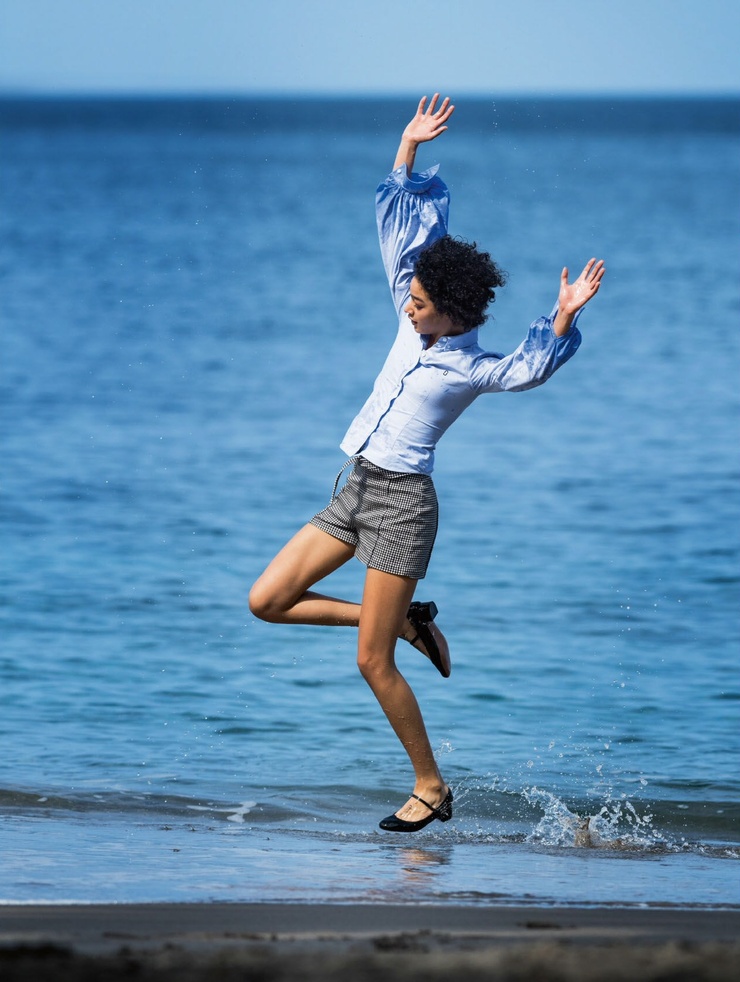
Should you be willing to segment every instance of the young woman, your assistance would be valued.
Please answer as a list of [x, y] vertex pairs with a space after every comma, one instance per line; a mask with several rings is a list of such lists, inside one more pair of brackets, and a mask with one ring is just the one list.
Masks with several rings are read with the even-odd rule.
[[[353, 468], [341, 493], [333, 492], [331, 504], [301, 529], [275, 557], [250, 591], [250, 609], [256, 616], [270, 622], [358, 627], [358, 665], [412, 762], [416, 782], [410, 799], [379, 826], [386, 831], [411, 832], [452, 817], [453, 794], [437, 767], [416, 697], [394, 662], [396, 640], [403, 637], [427, 656], [445, 678], [451, 673], [447, 641], [434, 623], [435, 604], [411, 604], [418, 580], [425, 576], [437, 529], [437, 502], [431, 478], [436, 443], [452, 422], [483, 392], [521, 391], [543, 383], [574, 354], [580, 343], [576, 316], [598, 290], [604, 271], [603, 261], [590, 260], [577, 280], [569, 285], [567, 268], [562, 271], [558, 301], [550, 316], [534, 321], [523, 343], [509, 357], [485, 352], [478, 344], [478, 328], [485, 320], [485, 310], [506, 278], [487, 253], [447, 235], [448, 191], [433, 169], [422, 174], [412, 172], [417, 148], [443, 133], [455, 107], [435, 93], [427, 109], [425, 96], [403, 134], [393, 170], [378, 190], [376, 202], [381, 251], [399, 319], [398, 333], [370, 396], [340, 444]], [[367, 567], [361, 604], [314, 592], [312, 587], [355, 555]]]

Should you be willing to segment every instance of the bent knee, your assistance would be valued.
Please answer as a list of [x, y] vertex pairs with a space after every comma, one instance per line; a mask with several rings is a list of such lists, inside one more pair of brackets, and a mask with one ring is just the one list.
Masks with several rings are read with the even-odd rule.
[[250, 611], [255, 617], [268, 622], [276, 622], [280, 620], [283, 611], [273, 594], [263, 587], [258, 580], [250, 590], [248, 602]]

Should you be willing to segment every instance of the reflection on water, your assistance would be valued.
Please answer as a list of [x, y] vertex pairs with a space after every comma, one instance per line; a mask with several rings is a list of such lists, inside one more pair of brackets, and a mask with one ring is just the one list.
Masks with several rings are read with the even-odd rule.
[[436, 876], [439, 871], [439, 867], [448, 866], [452, 860], [452, 846], [446, 849], [438, 848], [431, 849], [417, 848], [402, 848], [396, 852], [405, 878], [409, 883], [422, 884]]

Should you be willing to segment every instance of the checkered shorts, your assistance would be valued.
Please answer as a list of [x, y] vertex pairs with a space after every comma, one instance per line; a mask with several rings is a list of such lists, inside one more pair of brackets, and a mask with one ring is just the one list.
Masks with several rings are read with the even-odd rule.
[[430, 475], [388, 471], [360, 457], [355, 460], [345, 486], [326, 508], [312, 518], [311, 523], [336, 538], [356, 546], [355, 556], [367, 566], [400, 576], [416, 579], [424, 579], [436, 536], [438, 509], [436, 493]]

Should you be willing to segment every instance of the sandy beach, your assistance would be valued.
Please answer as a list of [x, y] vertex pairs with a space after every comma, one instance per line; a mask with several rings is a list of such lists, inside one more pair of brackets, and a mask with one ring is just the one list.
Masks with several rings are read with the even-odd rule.
[[511, 980], [533, 979], [548, 980], [734, 980], [740, 971], [740, 910], [548, 908], [381, 905], [215, 904], [47, 905], [11, 905], [0, 908], [0, 976], [5, 982], [136, 978], [141, 980], [262, 979], [442, 980], [452, 978]]

